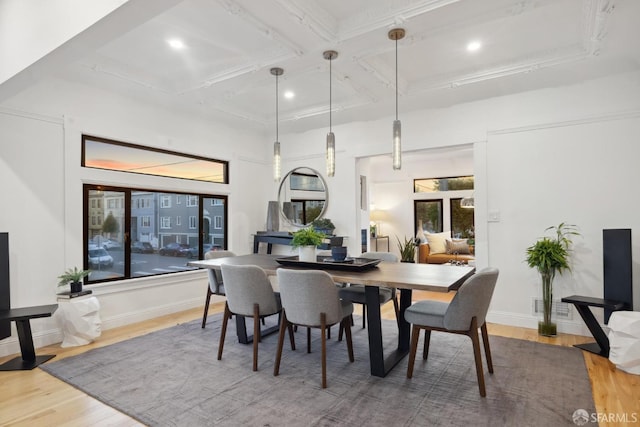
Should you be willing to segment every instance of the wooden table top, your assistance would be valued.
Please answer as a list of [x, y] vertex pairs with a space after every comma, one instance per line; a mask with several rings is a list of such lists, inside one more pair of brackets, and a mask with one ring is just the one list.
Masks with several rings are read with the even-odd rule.
[[[374, 268], [364, 271], [348, 271], [321, 269], [331, 275], [334, 281], [348, 283], [430, 291], [445, 292], [457, 289], [463, 282], [475, 272], [475, 267], [434, 264], [402, 263], [392, 263], [382, 261]], [[191, 261], [187, 263], [189, 266], [219, 270], [222, 264], [241, 265], [256, 265], [262, 268], [269, 275], [276, 275], [277, 268], [293, 268], [283, 266], [275, 260], [283, 255], [251, 254], [233, 257], [229, 257], [206, 260]]]

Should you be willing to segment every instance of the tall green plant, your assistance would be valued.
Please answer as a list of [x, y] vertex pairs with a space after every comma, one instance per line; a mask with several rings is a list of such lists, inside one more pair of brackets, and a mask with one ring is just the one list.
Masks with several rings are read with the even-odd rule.
[[572, 243], [571, 236], [579, 236], [576, 225], [561, 223], [557, 226], [548, 227], [545, 231], [554, 230], [555, 238], [545, 237], [540, 239], [526, 250], [527, 257], [526, 260], [529, 267], [537, 269], [541, 276], [542, 280], [543, 306], [543, 322], [539, 326], [539, 332], [544, 335], [555, 335], [556, 331], [555, 324], [551, 321], [551, 317], [553, 294], [553, 281], [556, 273], [562, 274], [564, 270], [571, 271], [569, 262], [570, 250]]

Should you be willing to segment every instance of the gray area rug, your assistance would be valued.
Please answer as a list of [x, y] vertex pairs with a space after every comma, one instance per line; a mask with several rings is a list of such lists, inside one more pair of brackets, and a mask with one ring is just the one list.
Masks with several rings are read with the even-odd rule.
[[[40, 368], [107, 404], [150, 426], [386, 426], [527, 426], [573, 426], [572, 415], [577, 408], [595, 412], [591, 389], [581, 350], [493, 336], [490, 337], [495, 373], [490, 375], [485, 367], [487, 398], [481, 398], [478, 391], [471, 343], [469, 337], [433, 332], [428, 362], [418, 356], [412, 380], [406, 379], [407, 356], [386, 378], [372, 377], [369, 372], [367, 331], [358, 326], [353, 327], [355, 362], [349, 364], [345, 341], [336, 341], [337, 327], [327, 345], [328, 367], [327, 373], [328, 389], [321, 389], [321, 375], [319, 330], [312, 331], [312, 354], [306, 354], [306, 330], [302, 329], [296, 333], [297, 350], [292, 352], [286, 339], [279, 377], [272, 376], [278, 334], [263, 338], [259, 348], [259, 372], [252, 372], [252, 346], [239, 344], [235, 336], [235, 322], [230, 322], [222, 360], [216, 360], [221, 321], [221, 315], [210, 316], [207, 329], [201, 329], [198, 321], [183, 324], [65, 359], [44, 364]], [[392, 348], [396, 338], [393, 321], [384, 321], [385, 348]]]

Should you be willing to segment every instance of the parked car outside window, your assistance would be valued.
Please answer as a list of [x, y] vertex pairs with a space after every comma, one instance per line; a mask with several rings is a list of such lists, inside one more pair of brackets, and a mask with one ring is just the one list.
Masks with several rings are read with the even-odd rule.
[[141, 242], [137, 241], [132, 244], [131, 248], [131, 252], [136, 253], [153, 253], [154, 249], [152, 245], [148, 242]]
[[114, 263], [112, 256], [102, 247], [99, 247], [90, 247], [88, 251], [89, 259], [89, 268], [94, 269], [99, 269], [103, 267], [112, 267]]

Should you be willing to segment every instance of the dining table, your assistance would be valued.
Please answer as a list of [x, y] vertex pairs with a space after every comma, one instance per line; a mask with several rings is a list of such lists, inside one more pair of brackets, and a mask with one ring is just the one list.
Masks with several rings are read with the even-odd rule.
[[[368, 269], [345, 269], [345, 265], [333, 265], [329, 263], [307, 263], [303, 266], [282, 265], [278, 260], [283, 255], [261, 254], [244, 255], [204, 260], [195, 260], [187, 262], [188, 266], [220, 270], [222, 264], [239, 265], [255, 265], [261, 268], [270, 276], [275, 276], [278, 268], [313, 269], [320, 269], [330, 274], [336, 283], [360, 284], [365, 286], [365, 296], [367, 304], [369, 354], [371, 376], [385, 377], [408, 353], [410, 345], [410, 324], [404, 319], [404, 312], [412, 304], [412, 290], [424, 291], [449, 292], [458, 289], [466, 279], [474, 274], [476, 268], [466, 265], [433, 264], [380, 262]], [[382, 323], [379, 300], [379, 288], [397, 288], [400, 295], [397, 346], [387, 351], [383, 348]], [[244, 320], [236, 316], [236, 322], [241, 330], [244, 326]]]

